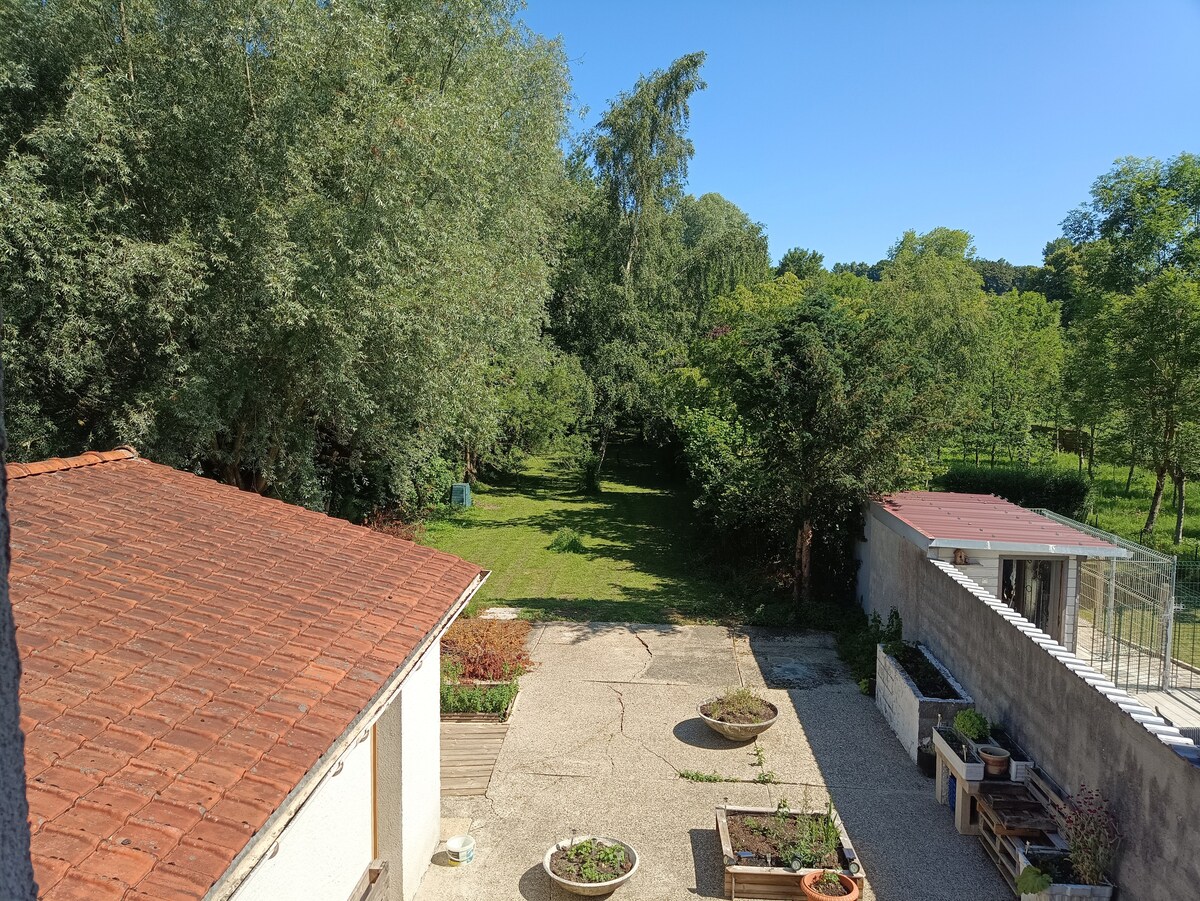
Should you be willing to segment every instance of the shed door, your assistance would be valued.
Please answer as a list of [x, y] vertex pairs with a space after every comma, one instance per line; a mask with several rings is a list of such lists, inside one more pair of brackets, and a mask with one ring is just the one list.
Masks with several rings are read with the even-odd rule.
[[1064, 560], [1042, 559], [1001, 559], [1001, 590], [1003, 602], [1057, 640], [1062, 639], [1062, 618], [1063, 608], [1061, 595], [1064, 583]]

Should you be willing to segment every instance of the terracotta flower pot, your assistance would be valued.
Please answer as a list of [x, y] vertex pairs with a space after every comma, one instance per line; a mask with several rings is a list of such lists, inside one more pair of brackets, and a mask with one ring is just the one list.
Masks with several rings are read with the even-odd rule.
[[838, 873], [837, 877], [842, 886], [849, 892], [840, 896], [831, 896], [822, 894], [815, 888], [815, 884], [826, 871], [819, 870], [808, 873], [802, 877], [801, 886], [806, 901], [829, 901], [830, 897], [840, 898], [844, 901], [858, 901], [860, 894], [859, 890], [854, 880], [844, 874]]
[[1010, 752], [994, 745], [981, 745], [976, 748], [979, 757], [983, 760], [987, 775], [999, 776], [1008, 773], [1010, 757]]

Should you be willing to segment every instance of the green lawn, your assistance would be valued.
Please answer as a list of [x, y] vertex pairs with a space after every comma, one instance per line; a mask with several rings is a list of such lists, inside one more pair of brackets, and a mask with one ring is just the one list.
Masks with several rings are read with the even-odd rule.
[[[652, 464], [621, 448], [620, 457], [607, 467], [600, 495], [581, 494], [576, 477], [547, 458], [531, 458], [520, 474], [493, 485], [476, 485], [473, 508], [429, 521], [421, 542], [480, 564], [493, 572], [474, 606], [508, 605], [522, 607], [530, 618], [679, 623], [736, 621], [744, 618], [746, 600], [737, 590], [708, 575], [697, 559], [694, 513], [684, 490], [657, 477]], [[558, 552], [548, 548], [557, 532], [567, 527], [582, 537], [583, 552]]]

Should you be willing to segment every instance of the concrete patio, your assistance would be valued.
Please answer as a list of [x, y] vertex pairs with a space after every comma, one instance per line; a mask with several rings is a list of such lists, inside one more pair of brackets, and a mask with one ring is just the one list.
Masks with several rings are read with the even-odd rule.
[[[724, 897], [721, 857], [714, 827], [714, 807], [725, 802], [772, 807], [783, 797], [793, 806], [822, 806], [832, 798], [868, 875], [867, 899], [936, 901], [1008, 901], [1012, 896], [977, 841], [955, 833], [950, 812], [934, 802], [932, 783], [917, 771], [868, 698], [861, 695], [838, 660], [830, 636], [718, 627], [556, 623], [536, 627], [530, 639], [537, 668], [522, 679], [522, 693], [487, 796], [443, 801], [444, 836], [468, 830], [477, 840], [477, 856], [469, 866], [450, 868], [439, 850], [418, 892], [417, 901], [474, 901], [485, 898], [554, 901], [571, 897], [551, 885], [540, 864], [547, 847], [574, 832], [609, 834], [631, 843], [642, 855], [638, 875], [614, 897], [649, 901]], [[757, 688], [781, 710], [778, 722], [758, 740], [778, 784], [755, 784], [754, 746], [731, 743], [711, 733], [697, 717], [696, 704], [737, 684]], [[681, 770], [715, 772], [749, 781], [732, 783], [694, 783], [678, 777]]]

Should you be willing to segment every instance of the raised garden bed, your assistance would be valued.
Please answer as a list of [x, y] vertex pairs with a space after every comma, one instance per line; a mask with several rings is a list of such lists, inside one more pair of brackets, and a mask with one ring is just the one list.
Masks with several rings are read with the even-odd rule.
[[903, 644], [896, 650], [899, 659], [886, 651], [881, 643], [877, 648], [876, 687], [876, 704], [912, 760], [916, 763], [919, 743], [930, 734], [940, 717], [942, 722], [949, 723], [959, 711], [973, 706], [972, 699], [947, 670], [920, 644]]
[[471, 682], [443, 683], [441, 689], [441, 721], [446, 722], [472, 722], [507, 723], [516, 706], [519, 695], [518, 683], [513, 680], [508, 682]]
[[[836, 812], [829, 810], [814, 813], [791, 811], [786, 808], [739, 807], [725, 805], [716, 808], [716, 826], [721, 845], [725, 872], [725, 895], [730, 898], [805, 899], [800, 882], [806, 874], [830, 868], [848, 877], [862, 890], [865, 876], [855, 851]], [[819, 854], [824, 847], [829, 848], [818, 862], [810, 857], [806, 864], [796, 867], [781, 857], [790, 856], [788, 848], [798, 846], [808, 848]], [[823, 841], [806, 841], [805, 837], [814, 833]]]
[[1096, 901], [1106, 901], [1113, 897], [1114, 889], [1113, 885], [1086, 885], [1076, 881], [1069, 857], [1061, 850], [1050, 848], [1031, 848], [1027, 851], [1018, 849], [1018, 874], [1031, 865], [1051, 875], [1053, 882], [1049, 887], [1035, 894], [1021, 894], [1022, 901], [1074, 901], [1078, 899], [1092, 899]]

